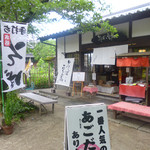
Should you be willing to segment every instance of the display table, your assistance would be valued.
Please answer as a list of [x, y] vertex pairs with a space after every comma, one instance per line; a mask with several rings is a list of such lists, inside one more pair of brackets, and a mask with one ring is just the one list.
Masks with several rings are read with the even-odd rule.
[[134, 86], [121, 84], [119, 87], [119, 95], [131, 96], [134, 97], [145, 98], [145, 93], [146, 89], [145, 85], [144, 87], [137, 85]]
[[86, 86], [83, 88], [83, 92], [87, 92], [91, 94], [96, 93], [98, 92], [98, 88], [95, 86]]
[[109, 87], [97, 85], [98, 91], [104, 93], [112, 94], [120, 92], [119, 91], [119, 87], [117, 86], [113, 86]]

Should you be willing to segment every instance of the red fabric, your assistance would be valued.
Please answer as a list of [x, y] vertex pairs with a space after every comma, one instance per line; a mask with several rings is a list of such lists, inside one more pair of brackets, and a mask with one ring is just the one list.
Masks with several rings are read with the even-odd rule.
[[141, 60], [141, 66], [145, 67], [149, 67], [149, 58], [147, 56], [146, 58], [142, 57]]
[[132, 58], [118, 58], [117, 61], [117, 67], [130, 67], [131, 66], [131, 62]]
[[96, 86], [92, 87], [88, 86], [86, 86], [83, 88], [83, 92], [88, 92], [92, 94], [92, 93], [96, 92], [97, 93], [98, 92], [98, 88]]
[[123, 65], [123, 59], [119, 58], [117, 58], [117, 67], [122, 67]]
[[131, 66], [134, 67], [140, 67], [141, 65], [141, 57], [137, 58], [132, 58], [131, 61]]
[[138, 115], [150, 117], [150, 107], [137, 104], [135, 104], [127, 102], [117, 102], [119, 103], [112, 104], [108, 106], [108, 109], [120, 111], [122, 111]]
[[130, 96], [134, 97], [145, 98], [145, 87], [137, 86], [139, 85], [133, 86], [125, 85], [121, 84], [119, 87], [119, 94], [122, 95]]
[[135, 58], [132, 57], [128, 58], [117, 58], [117, 67], [149, 67], [149, 58], [147, 57], [141, 57]]

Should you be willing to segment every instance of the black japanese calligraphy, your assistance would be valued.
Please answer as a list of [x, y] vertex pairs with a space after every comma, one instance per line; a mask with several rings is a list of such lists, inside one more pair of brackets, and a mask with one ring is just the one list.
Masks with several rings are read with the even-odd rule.
[[89, 113], [86, 112], [88, 111], [84, 111], [84, 114], [82, 114], [84, 118], [82, 120], [83, 123], [88, 122], [92, 122], [94, 118], [89, 111]]
[[[99, 140], [100, 144], [106, 144], [105, 134], [105, 130], [103, 128], [104, 122], [104, 118], [105, 117], [102, 116], [98, 117], [97, 122], [100, 128], [99, 133]], [[104, 145], [99, 149], [103, 150], [107, 150], [107, 146]], [[97, 113], [101, 113], [104, 111], [102, 110], [98, 110]]]
[[93, 136], [93, 133], [83, 133], [84, 136]]
[[100, 125], [104, 124], [104, 120], [103, 116], [102, 116], [98, 118], [98, 125]]
[[79, 136], [78, 132], [73, 131], [75, 132], [71, 133], [73, 134], [72, 138], [74, 139], [75, 138], [79, 138]]
[[8, 25], [6, 26], [4, 26], [4, 31], [5, 33], [9, 33], [10, 31], [10, 29]]
[[15, 46], [15, 48], [12, 43], [11, 41], [10, 46], [10, 48], [14, 54], [9, 54], [8, 57], [11, 61], [13, 63], [9, 63], [6, 65], [11, 66], [13, 66], [15, 62], [14, 60], [14, 56], [15, 57], [19, 59], [22, 59], [22, 56], [15, 50], [19, 50], [25, 46], [25, 43], [23, 42], [18, 42]]
[[27, 34], [25, 33], [27, 32], [25, 27], [20, 27], [20, 28], [16, 25], [17, 26], [13, 25], [10, 27], [7, 25], [5, 25], [4, 28], [4, 32], [6, 33], [10, 33], [11, 32], [13, 34], [18, 34], [20, 31], [21, 35]]
[[103, 135], [99, 137], [100, 143], [101, 144], [106, 144], [105, 135]]
[[15, 87], [14, 86], [14, 81], [16, 84], [17, 85], [19, 86], [20, 84], [20, 82], [22, 71], [21, 71], [17, 74], [13, 74], [13, 72], [12, 71], [8, 72], [8, 70], [5, 70], [4, 73], [5, 73], [7, 78], [11, 83], [11, 88]]
[[74, 140], [73, 141], [73, 145], [77, 147], [79, 146], [79, 139], [78, 141], [79, 136], [78, 132], [74, 131], [73, 131], [72, 135], [73, 133], [72, 137]]
[[103, 146], [102, 145], [101, 150], [107, 150], [107, 146]]
[[84, 126], [84, 128], [88, 130], [92, 128], [93, 127], [95, 126], [93, 125], [89, 125], [91, 126]]

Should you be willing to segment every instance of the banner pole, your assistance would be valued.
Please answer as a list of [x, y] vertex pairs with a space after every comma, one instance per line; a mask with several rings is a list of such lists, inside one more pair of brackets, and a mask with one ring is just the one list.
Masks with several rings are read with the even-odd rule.
[[3, 118], [4, 116], [4, 97], [3, 88], [3, 84], [2, 77], [3, 79], [2, 70], [2, 41], [0, 41], [0, 70], [1, 84], [1, 88], [2, 102], [2, 108]]
[[[1, 79], [1, 88], [2, 100], [2, 110], [4, 116], [4, 100], [3, 87], [2, 74], [2, 59], [0, 62], [0, 67]], [[1, 56], [0, 55], [0, 57], [1, 57]]]

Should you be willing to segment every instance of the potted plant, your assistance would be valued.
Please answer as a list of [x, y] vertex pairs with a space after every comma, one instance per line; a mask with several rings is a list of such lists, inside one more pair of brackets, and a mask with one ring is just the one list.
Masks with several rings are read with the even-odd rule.
[[11, 134], [13, 131], [14, 124], [12, 122], [13, 115], [13, 111], [14, 99], [13, 99], [15, 95], [15, 93], [11, 92], [10, 92], [6, 94], [6, 99], [4, 107], [4, 118], [2, 122], [2, 128], [5, 134]]
[[28, 112], [35, 109], [35, 107], [34, 106], [24, 102], [18, 97], [18, 92], [16, 91], [11, 91], [13, 92], [8, 92], [6, 95], [4, 109], [2, 124], [2, 128], [5, 134], [11, 134], [13, 132], [14, 122], [18, 121], [23, 118], [24, 118], [24, 113], [27, 112]]

